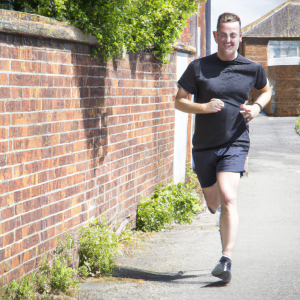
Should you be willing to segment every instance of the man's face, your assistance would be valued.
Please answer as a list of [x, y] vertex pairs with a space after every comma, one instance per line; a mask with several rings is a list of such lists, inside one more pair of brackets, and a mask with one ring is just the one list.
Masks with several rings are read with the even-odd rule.
[[219, 32], [214, 31], [215, 38], [218, 45], [218, 51], [219, 51], [225, 56], [229, 56], [233, 54], [237, 51], [240, 41], [241, 43], [242, 34], [240, 31], [240, 27], [239, 22], [229, 22], [227, 23], [221, 23], [220, 26]]

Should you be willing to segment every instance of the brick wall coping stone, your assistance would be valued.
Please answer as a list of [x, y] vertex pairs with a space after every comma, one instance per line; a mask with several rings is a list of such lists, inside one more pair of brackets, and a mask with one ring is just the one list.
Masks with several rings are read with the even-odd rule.
[[196, 48], [189, 45], [188, 43], [176, 42], [173, 47], [174, 50], [178, 52], [181, 52], [193, 55], [196, 54]]
[[97, 38], [91, 35], [86, 35], [82, 33], [82, 31], [75, 27], [59, 21], [39, 15], [21, 12], [6, 10], [0, 10], [0, 32], [10, 33], [34, 36], [46, 38], [52, 38], [66, 40], [70, 40], [87, 44], [98, 45]]

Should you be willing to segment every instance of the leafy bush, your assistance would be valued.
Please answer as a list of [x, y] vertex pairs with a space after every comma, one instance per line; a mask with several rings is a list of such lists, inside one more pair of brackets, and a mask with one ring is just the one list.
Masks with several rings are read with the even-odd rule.
[[300, 115], [297, 121], [296, 119], [296, 126], [295, 124], [296, 131], [300, 136]]
[[77, 291], [79, 279], [78, 274], [80, 270], [73, 269], [67, 266], [71, 260], [71, 256], [70, 254], [74, 245], [74, 242], [68, 234], [63, 242], [58, 238], [58, 245], [55, 250], [51, 261], [49, 262], [46, 255], [45, 256], [41, 267], [39, 271], [33, 274], [31, 274], [21, 279], [20, 283], [14, 281], [7, 285], [2, 291], [0, 299], [19, 300], [32, 300], [37, 299], [37, 295], [42, 295], [43, 299], [52, 299], [50, 295], [63, 293], [66, 295], [72, 296]]
[[21, 279], [20, 283], [19, 283], [15, 280], [6, 286], [3, 290], [0, 295], [0, 299], [15, 300], [34, 300], [35, 298], [35, 294], [34, 290], [35, 286], [35, 278], [36, 274], [35, 273], [26, 276]]
[[170, 201], [165, 197], [161, 197], [163, 198], [158, 197], [155, 199], [149, 198], [142, 199], [139, 203], [137, 207], [137, 216], [136, 221], [137, 229], [148, 232], [155, 231], [160, 231], [163, 227], [164, 229], [166, 224], [170, 224], [173, 220], [172, 215], [172, 210]]
[[123, 254], [120, 245], [121, 242], [130, 243], [132, 236], [131, 231], [127, 229], [123, 231], [121, 235], [119, 236], [115, 233], [108, 226], [107, 222], [102, 218], [102, 224], [96, 220], [88, 225], [80, 229], [79, 254], [79, 265], [87, 271], [83, 274], [86, 276], [88, 275], [97, 276], [101, 274], [104, 275], [111, 273], [115, 260], [115, 256]]
[[191, 164], [192, 163], [187, 163], [186, 166], [186, 180], [185, 178], [186, 185], [186, 189], [187, 189], [191, 192], [196, 193], [199, 197], [201, 199], [205, 198], [204, 197], [203, 191], [200, 184], [197, 176], [193, 170]]
[[58, 238], [57, 240], [58, 244], [56, 248], [53, 257], [50, 263], [45, 255], [43, 264], [40, 269], [36, 278], [36, 289], [40, 294], [47, 295], [55, 293], [59, 291], [65, 293], [70, 294], [78, 288], [79, 279], [78, 275], [80, 270], [74, 269], [68, 266], [71, 260], [71, 252], [74, 246], [74, 241], [69, 234], [65, 238], [63, 242]]
[[79, 28], [86, 34], [91, 34], [95, 36], [99, 43], [99, 48], [95, 49], [94, 55], [100, 54], [104, 60], [111, 58], [121, 58], [125, 51], [150, 51], [160, 59], [162, 63], [167, 63], [166, 56], [173, 51], [172, 46], [176, 39], [180, 38], [183, 29], [187, 24], [187, 18], [197, 10], [198, 4], [193, 0], [182, 1], [180, 0], [144, 0], [142, 1], [134, 0], [32, 0], [14, 0], [14, 9], [39, 14], [60, 20]]
[[115, 234], [112, 229], [107, 226], [107, 222], [99, 223], [95, 221], [80, 229], [81, 234], [79, 248], [80, 265], [78, 269], [74, 269], [69, 266], [72, 260], [71, 256], [76, 244], [69, 233], [63, 240], [57, 239], [57, 246], [50, 260], [45, 254], [42, 265], [38, 272], [25, 277], [19, 282], [13, 281], [0, 291], [0, 299], [11, 300], [26, 300], [43, 299], [53, 299], [52, 295], [70, 296], [74, 296], [78, 290], [78, 284], [80, 279], [79, 275], [87, 276], [90, 275], [106, 274], [110, 273], [114, 264], [114, 257], [118, 254], [122, 253], [122, 246], [130, 244], [134, 238], [132, 232], [129, 228], [125, 228], [120, 235]]
[[196, 191], [193, 190], [196, 183], [192, 182], [186, 182], [188, 183], [168, 184], [162, 188], [161, 184], [156, 188], [154, 194], [149, 198], [144, 199], [138, 204], [137, 213], [137, 229], [145, 231], [159, 231], [168, 225], [173, 222], [180, 224], [191, 224], [192, 219], [201, 208], [200, 203], [199, 196]]

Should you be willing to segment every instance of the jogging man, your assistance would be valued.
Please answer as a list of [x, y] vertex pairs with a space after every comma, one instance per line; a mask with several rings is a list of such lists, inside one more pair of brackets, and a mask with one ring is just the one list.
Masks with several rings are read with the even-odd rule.
[[[245, 162], [249, 149], [250, 142], [247, 123], [257, 116], [270, 100], [271, 96], [271, 91], [264, 68], [259, 64], [243, 57], [237, 51], [242, 38], [240, 17], [231, 13], [224, 13], [218, 17], [217, 31], [213, 33], [218, 46], [218, 52], [194, 61], [190, 64], [178, 82], [179, 88], [175, 101], [175, 108], [183, 112], [196, 114], [196, 120], [192, 154], [198, 179], [202, 187], [208, 208], [211, 213], [215, 213], [221, 204], [220, 230], [222, 246], [222, 256], [217, 265], [212, 272], [212, 275], [221, 278], [224, 283], [229, 283], [231, 279], [232, 254], [236, 239], [238, 226], [237, 204], [237, 189], [240, 178], [244, 171]], [[253, 87], [257, 88], [259, 96], [252, 106], [245, 104]], [[194, 102], [186, 100], [188, 93], [194, 95]]]

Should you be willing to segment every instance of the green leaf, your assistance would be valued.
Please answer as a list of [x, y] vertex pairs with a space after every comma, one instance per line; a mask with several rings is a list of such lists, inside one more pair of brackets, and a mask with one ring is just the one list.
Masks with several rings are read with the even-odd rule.
[[186, 21], [189, 16], [196, 12], [198, 5], [192, 1], [183, 1], [175, 0], [169, 1], [143, 0], [145, 1], [117, 0], [112, 2], [104, 0], [31, 0], [25, 1], [21, 0], [15, 0], [14, 5], [16, 10], [35, 13], [57, 19], [62, 20], [79, 28], [86, 34], [92, 34], [97, 38], [99, 45], [98, 50], [93, 50], [93, 57], [101, 57], [105, 60], [113, 58], [119, 58], [123, 52], [123, 46], [129, 51], [148, 51], [151, 44], [151, 50], [156, 57], [160, 59], [162, 64], [170, 62], [165, 57], [173, 51], [172, 46], [174, 42], [180, 35], [187, 22]]

